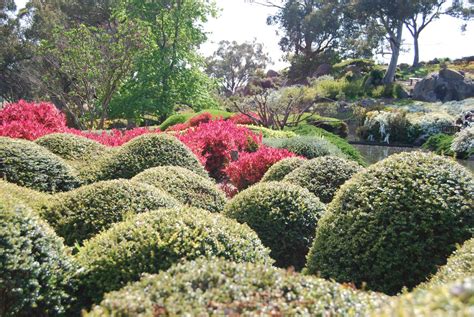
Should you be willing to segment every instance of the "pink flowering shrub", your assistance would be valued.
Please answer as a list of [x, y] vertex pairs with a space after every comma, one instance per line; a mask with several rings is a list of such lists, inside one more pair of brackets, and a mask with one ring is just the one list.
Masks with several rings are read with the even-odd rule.
[[207, 123], [213, 120], [212, 114], [205, 112], [189, 119], [188, 123], [190, 127], [194, 127], [198, 126], [202, 123]]
[[285, 149], [278, 149], [262, 146], [256, 152], [250, 153], [241, 153], [238, 160], [230, 164], [225, 170], [225, 172], [230, 181], [238, 190], [242, 190], [260, 181], [264, 175], [272, 165], [285, 158], [295, 157], [295, 154]]
[[220, 180], [224, 175], [224, 168], [231, 162], [233, 153], [248, 152], [255, 151], [262, 143], [262, 138], [252, 132], [247, 128], [238, 126], [231, 121], [218, 120], [200, 124], [198, 127], [188, 129], [186, 132], [177, 137], [191, 149], [200, 160], [212, 177]]
[[0, 136], [6, 136], [14, 138], [20, 138], [30, 140], [34, 140], [45, 135], [56, 132], [60, 132], [66, 129], [66, 121], [65, 117], [53, 104], [44, 102], [37, 103], [21, 100], [16, 103], [7, 104], [4, 108], [0, 110]]
[[258, 121], [260, 117], [259, 116], [257, 113], [250, 113], [250, 114], [255, 120], [244, 114], [241, 113], [235, 114], [228, 119], [236, 124], [245, 125], [249, 125], [257, 123], [254, 121]]
[[165, 131], [168, 132], [180, 132], [185, 130], [189, 128], [190, 127], [188, 123], [180, 123], [176, 124], [167, 128]]

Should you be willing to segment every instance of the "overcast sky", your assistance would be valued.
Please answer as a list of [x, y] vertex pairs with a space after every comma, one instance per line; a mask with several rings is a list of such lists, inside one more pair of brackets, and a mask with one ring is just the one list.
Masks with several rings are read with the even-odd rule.
[[[277, 33], [277, 28], [266, 25], [266, 18], [274, 12], [272, 9], [247, 3], [243, 0], [216, 0], [218, 6], [221, 10], [218, 18], [210, 20], [205, 27], [207, 33], [210, 40], [201, 47], [201, 52], [205, 55], [210, 55], [215, 51], [218, 41], [225, 40], [241, 42], [256, 40], [264, 44], [265, 48], [275, 63], [273, 68], [280, 69], [286, 65], [281, 60], [282, 53], [278, 45], [279, 37]], [[421, 60], [427, 61], [437, 57], [445, 57], [456, 58], [474, 55], [474, 22], [470, 23], [466, 32], [461, 32], [462, 21], [446, 16], [432, 24], [422, 32], [420, 40], [420, 50]], [[413, 59], [411, 50], [412, 44], [409, 32], [405, 29], [405, 39], [404, 48], [410, 51], [401, 55], [399, 62], [411, 63]], [[20, 9], [27, 0], [16, 0], [17, 5]]]

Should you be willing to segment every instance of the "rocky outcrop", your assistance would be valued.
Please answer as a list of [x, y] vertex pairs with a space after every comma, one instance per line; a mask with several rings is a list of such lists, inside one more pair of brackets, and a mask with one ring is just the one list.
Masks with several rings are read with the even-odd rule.
[[474, 97], [474, 81], [466, 77], [463, 73], [448, 69], [443, 69], [437, 74], [433, 74], [418, 82], [415, 87], [413, 93], [413, 98], [417, 100], [432, 102], [440, 101], [445, 102], [455, 100], [463, 100], [467, 98]]

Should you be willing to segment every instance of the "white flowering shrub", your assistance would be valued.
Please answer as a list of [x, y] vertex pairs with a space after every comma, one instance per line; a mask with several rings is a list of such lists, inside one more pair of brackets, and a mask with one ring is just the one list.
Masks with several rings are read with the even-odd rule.
[[431, 113], [419, 114], [409, 114], [407, 117], [410, 124], [409, 130], [408, 132], [410, 140], [414, 140], [421, 136], [427, 138], [430, 136], [444, 132], [446, 128], [453, 126], [456, 118], [453, 116], [445, 112], [429, 112]]
[[451, 145], [451, 150], [457, 153], [466, 153], [468, 157], [474, 154], [474, 126], [473, 126], [462, 130], [461, 132], [457, 133]]

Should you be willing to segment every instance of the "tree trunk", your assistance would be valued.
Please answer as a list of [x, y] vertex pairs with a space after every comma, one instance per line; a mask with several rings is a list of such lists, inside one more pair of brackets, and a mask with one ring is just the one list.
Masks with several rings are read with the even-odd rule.
[[417, 33], [413, 36], [414, 40], [414, 59], [412, 67], [414, 68], [419, 66], [419, 34]]
[[383, 81], [384, 84], [390, 84], [394, 82], [401, 46], [403, 26], [402, 20], [397, 27], [396, 34], [390, 35], [390, 44], [392, 52], [392, 57], [384, 78]]

